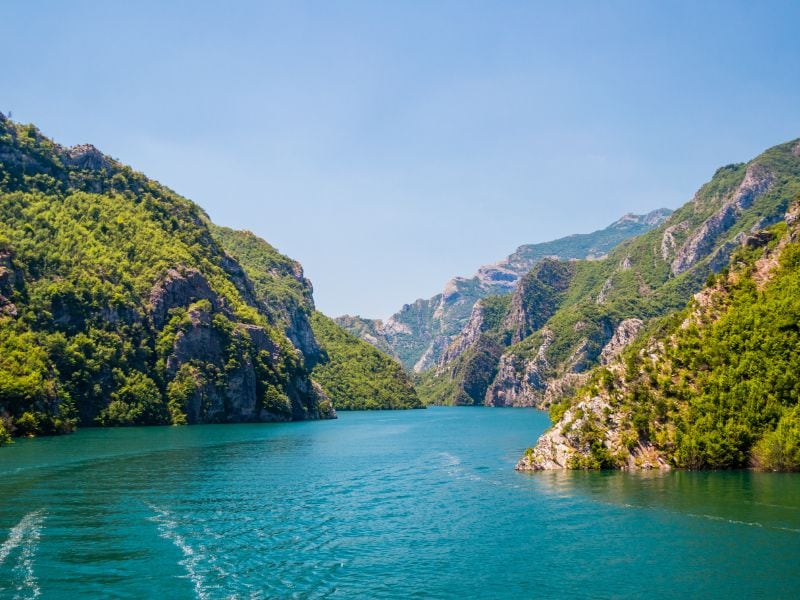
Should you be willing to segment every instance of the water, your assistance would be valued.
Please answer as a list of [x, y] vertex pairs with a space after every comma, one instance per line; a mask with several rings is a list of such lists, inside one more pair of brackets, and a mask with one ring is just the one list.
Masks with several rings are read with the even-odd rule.
[[341, 413], [339, 421], [285, 424], [84, 430], [67, 437], [21, 441], [0, 451], [0, 597], [41, 598], [113, 597], [124, 598], [349, 598], [716, 597], [798, 597], [800, 587], [800, 476], [743, 472], [644, 474], [606, 473], [515, 473], [512, 466], [521, 453], [549, 423], [545, 414], [533, 410], [436, 408], [421, 412]]

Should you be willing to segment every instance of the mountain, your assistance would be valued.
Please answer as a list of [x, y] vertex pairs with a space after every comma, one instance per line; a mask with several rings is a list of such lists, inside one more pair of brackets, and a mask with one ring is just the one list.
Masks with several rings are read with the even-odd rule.
[[800, 199], [779, 224], [741, 237], [728, 268], [708, 281], [683, 310], [656, 321], [622, 356], [594, 371], [587, 385], [570, 401], [556, 407], [553, 426], [519, 462], [518, 470], [566, 468], [657, 468], [720, 469], [753, 466], [766, 470], [800, 471], [800, 295]]
[[[67, 148], [52, 142], [31, 125], [19, 125], [0, 115], [0, 436], [64, 433], [79, 425], [108, 425], [298, 420], [336, 417], [332, 400], [351, 401], [337, 396], [339, 379], [351, 381], [362, 367], [352, 363], [352, 348], [338, 356], [340, 344], [327, 346], [325, 336], [339, 340], [339, 333], [328, 328], [318, 338], [314, 331], [312, 290], [299, 265], [254, 236], [217, 228], [197, 205], [86, 144]], [[376, 377], [394, 382], [408, 405], [416, 398], [398, 364], [372, 356]], [[333, 393], [326, 393], [312, 372], [328, 363], [341, 365], [319, 377]], [[250, 253], [243, 238], [261, 253]], [[263, 261], [259, 269], [253, 268], [253, 257]], [[378, 352], [363, 343], [359, 351]]]
[[272, 323], [281, 327], [289, 338], [311, 361], [311, 374], [332, 400], [336, 410], [419, 408], [423, 407], [408, 376], [397, 361], [341, 328], [331, 319], [314, 309], [312, 284], [304, 278], [301, 264], [280, 254], [268, 243], [250, 232], [212, 226], [212, 234], [224, 249], [237, 258], [254, 285], [255, 296], [272, 318]]
[[492, 265], [482, 266], [472, 278], [457, 277], [449, 281], [443, 292], [429, 299], [419, 299], [412, 304], [407, 304], [385, 322], [348, 315], [337, 318], [337, 323], [355, 335], [399, 359], [407, 369], [419, 373], [434, 366], [452, 340], [465, 326], [477, 301], [488, 296], [512, 293], [521, 278], [542, 259], [548, 257], [563, 259], [599, 259], [623, 241], [647, 231], [661, 224], [672, 212], [667, 209], [660, 209], [644, 215], [626, 215], [604, 229], [587, 234], [578, 234], [543, 243], [523, 245], [504, 260]]
[[[446, 404], [481, 404], [491, 406], [534, 406], [545, 408], [574, 392], [588, 380], [590, 369], [602, 362], [612, 361], [636, 336], [647, 320], [681, 309], [711, 274], [723, 268], [744, 236], [781, 220], [791, 199], [800, 189], [800, 161], [795, 141], [770, 149], [749, 163], [724, 166], [695, 194], [694, 198], [653, 230], [619, 244], [603, 260], [546, 261], [526, 275], [514, 293], [506, 314], [490, 319], [491, 325], [481, 316], [483, 305], [476, 306], [473, 318], [445, 352], [436, 369], [422, 375], [418, 389], [424, 400]], [[463, 387], [464, 374], [469, 374], [470, 392]]]

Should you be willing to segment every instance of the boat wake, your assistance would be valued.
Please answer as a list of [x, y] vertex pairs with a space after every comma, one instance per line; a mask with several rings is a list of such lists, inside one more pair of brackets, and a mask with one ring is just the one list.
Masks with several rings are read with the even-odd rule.
[[178, 529], [180, 525], [179, 521], [171, 512], [164, 508], [149, 504], [150, 509], [156, 514], [149, 519], [158, 524], [159, 535], [164, 539], [170, 541], [180, 550], [183, 557], [179, 564], [186, 570], [186, 575], [194, 586], [195, 593], [200, 600], [205, 600], [211, 597], [211, 590], [202, 565], [210, 561], [203, 548], [194, 548]]
[[[27, 514], [10, 530], [8, 538], [0, 546], [0, 568], [4, 565], [11, 555], [16, 555], [16, 561], [12, 570], [11, 582], [18, 598], [37, 598], [42, 594], [33, 568], [35, 556], [39, 543], [44, 517], [43, 511], [39, 510]], [[0, 583], [0, 593], [6, 590]]]

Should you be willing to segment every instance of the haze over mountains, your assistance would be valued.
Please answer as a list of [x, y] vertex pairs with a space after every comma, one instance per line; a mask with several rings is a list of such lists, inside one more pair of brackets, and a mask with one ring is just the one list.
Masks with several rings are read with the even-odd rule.
[[346, 315], [336, 319], [337, 323], [349, 331], [399, 359], [407, 369], [421, 372], [434, 366], [452, 340], [466, 325], [476, 301], [487, 296], [511, 293], [520, 279], [543, 258], [550, 257], [563, 260], [578, 259], [594, 260], [602, 258], [619, 243], [626, 239], [641, 234], [662, 223], [672, 211], [662, 208], [643, 215], [627, 214], [604, 229], [587, 234], [575, 234], [549, 242], [522, 245], [512, 254], [497, 263], [480, 267], [472, 278], [456, 277], [448, 282], [443, 292], [428, 299], [420, 299], [405, 305], [385, 322], [378, 320]]

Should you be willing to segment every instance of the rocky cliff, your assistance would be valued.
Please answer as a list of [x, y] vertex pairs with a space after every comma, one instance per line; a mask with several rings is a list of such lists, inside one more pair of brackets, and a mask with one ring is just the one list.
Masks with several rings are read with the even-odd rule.
[[509, 294], [513, 292], [521, 278], [541, 260], [548, 257], [562, 260], [577, 259], [598, 259], [603, 257], [620, 242], [650, 230], [663, 222], [672, 211], [660, 209], [644, 215], [626, 215], [604, 229], [588, 234], [578, 234], [543, 243], [523, 245], [505, 259], [494, 264], [480, 267], [472, 278], [457, 277], [449, 281], [442, 292], [429, 299], [420, 299], [404, 307], [385, 321], [349, 316], [338, 317], [337, 322], [344, 328], [382, 350], [394, 355], [410, 370], [419, 373], [434, 367], [453, 340], [467, 324], [477, 301], [488, 296]]
[[[734, 245], [728, 265], [718, 276], [710, 276], [706, 287], [695, 293], [685, 308], [649, 322], [644, 334], [625, 350], [601, 353], [602, 366], [592, 372], [576, 396], [563, 398], [552, 413], [556, 423], [520, 461], [517, 469], [528, 470], [563, 468], [728, 468], [752, 465], [775, 470], [800, 470], [800, 413], [798, 408], [800, 331], [800, 311], [796, 291], [800, 285], [800, 207], [796, 205], [776, 218], [776, 211], [800, 192], [799, 169], [792, 166], [795, 143], [777, 147], [746, 168], [742, 180], [695, 229], [720, 238], [717, 216], [728, 213], [734, 205], [738, 220], [727, 226], [733, 237], [721, 244], [696, 243], [702, 236], [689, 233], [678, 255], [710, 258], [719, 249]], [[643, 322], [630, 321], [612, 337], [615, 348], [624, 348], [644, 327]], [[768, 193], [781, 180], [785, 187], [768, 203]], [[742, 204], [738, 201], [746, 190], [759, 190]], [[754, 206], [763, 201], [758, 214], [748, 214], [748, 205]], [[733, 234], [743, 221], [754, 224]], [[764, 231], [760, 224], [777, 222]]]
[[800, 187], [800, 168], [794, 142], [771, 149], [749, 163], [722, 167], [686, 204], [655, 229], [621, 243], [602, 259], [564, 262], [545, 260], [521, 279], [507, 311], [495, 328], [482, 327], [479, 313], [473, 312], [473, 317], [444, 354], [436, 370], [421, 377], [420, 390], [426, 400], [448, 403], [460, 394], [454, 374], [463, 371], [462, 362], [470, 358], [469, 346], [476, 341], [478, 329], [502, 348], [496, 365], [482, 357], [480, 362], [488, 369], [479, 379], [490, 378], [482, 403], [492, 406], [534, 406], [545, 408], [569, 396], [588, 381], [591, 368], [608, 363], [630, 343], [648, 320], [681, 308], [703, 284], [708, 276], [726, 266], [731, 255], [753, 232], [781, 219], [792, 196]]
[[[339, 358], [334, 348], [324, 349], [314, 332], [312, 289], [300, 266], [251, 234], [217, 228], [197, 205], [88, 145], [65, 148], [48, 139], [32, 125], [20, 125], [0, 116], [0, 429], [15, 435], [51, 434], [70, 430], [77, 425], [109, 425], [293, 420], [336, 417], [331, 398], [312, 378], [315, 366]], [[368, 346], [377, 376], [396, 377], [405, 399], [416, 395], [398, 365]], [[332, 389], [354, 369], [342, 367], [325, 378]], [[256, 254], [262, 261], [259, 269], [246, 268]]]

